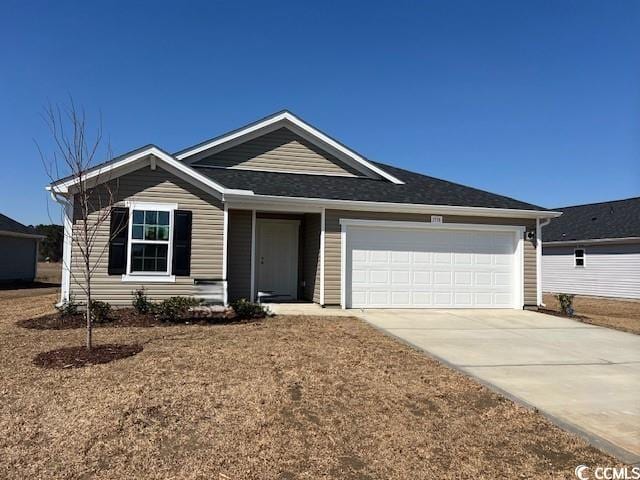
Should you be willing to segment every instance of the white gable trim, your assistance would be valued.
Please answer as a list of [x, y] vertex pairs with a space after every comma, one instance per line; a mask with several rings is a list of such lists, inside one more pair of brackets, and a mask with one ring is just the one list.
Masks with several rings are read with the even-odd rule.
[[67, 194], [82, 180], [92, 186], [109, 181], [148, 165], [157, 165], [158, 163], [169, 172], [207, 191], [220, 198], [226, 193], [245, 194], [252, 194], [253, 192], [244, 190], [228, 189], [206, 177], [184, 163], [177, 160], [173, 157], [155, 146], [150, 147], [137, 151], [118, 160], [95, 168], [86, 173], [82, 178], [72, 178], [54, 183], [46, 187], [49, 191], [61, 194]]
[[258, 122], [176, 154], [177, 159], [192, 163], [208, 155], [227, 149], [249, 140], [273, 131], [281, 127], [285, 127], [321, 148], [326, 149], [330, 153], [334, 153], [342, 160], [361, 171], [369, 171], [396, 184], [404, 184], [404, 182], [371, 163], [357, 153], [336, 141], [289, 112], [283, 112]]

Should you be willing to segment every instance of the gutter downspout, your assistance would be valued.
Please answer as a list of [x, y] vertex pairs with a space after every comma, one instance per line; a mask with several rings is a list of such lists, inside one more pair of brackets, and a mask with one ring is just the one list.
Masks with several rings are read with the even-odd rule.
[[52, 199], [63, 207], [64, 211], [64, 222], [62, 268], [62, 276], [60, 300], [58, 306], [65, 304], [69, 300], [70, 286], [70, 275], [71, 259], [72, 239], [73, 217], [73, 201], [61, 194], [51, 189], [50, 194]]
[[542, 300], [542, 241], [541, 234], [542, 228], [550, 223], [552, 219], [548, 218], [541, 222], [540, 219], [536, 219], [536, 269], [537, 291], [537, 303], [539, 307], [546, 307]]

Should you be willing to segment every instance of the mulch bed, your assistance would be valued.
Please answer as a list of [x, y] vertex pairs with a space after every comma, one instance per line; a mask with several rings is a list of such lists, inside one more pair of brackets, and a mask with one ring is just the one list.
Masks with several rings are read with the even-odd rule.
[[127, 345], [121, 344], [105, 344], [94, 346], [91, 350], [87, 350], [85, 346], [69, 347], [59, 349], [40, 353], [33, 359], [33, 363], [38, 366], [43, 368], [54, 369], [79, 368], [92, 365], [108, 363], [112, 361], [129, 357], [135, 355], [143, 350], [142, 346], [138, 344]]
[[[131, 308], [113, 309], [107, 322], [93, 322], [93, 328], [110, 327], [155, 327], [190, 324], [203, 325], [237, 322], [255, 321], [256, 319], [244, 320], [226, 315], [222, 315], [215, 317], [206, 318], [191, 317], [173, 321], [162, 320], [152, 314], [140, 314]], [[62, 316], [61, 313], [54, 313], [34, 318], [21, 320], [15, 323], [16, 325], [23, 328], [39, 330], [60, 330], [86, 328], [86, 320], [83, 314]]]

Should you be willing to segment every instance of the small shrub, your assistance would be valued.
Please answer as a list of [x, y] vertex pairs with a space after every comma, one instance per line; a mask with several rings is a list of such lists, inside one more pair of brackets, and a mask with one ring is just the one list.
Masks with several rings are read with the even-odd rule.
[[103, 323], [109, 321], [110, 314], [112, 309], [111, 305], [109, 303], [96, 300], [92, 300], [90, 306], [92, 321], [99, 323]]
[[70, 293], [68, 301], [61, 305], [60, 306], [56, 305], [55, 309], [56, 308], [62, 317], [77, 315], [79, 312], [79, 305], [75, 301], [75, 297]]
[[573, 316], [574, 312], [573, 303], [574, 295], [566, 294], [557, 294], [556, 297], [560, 304], [561, 312], [569, 316]]
[[196, 306], [200, 303], [197, 299], [190, 297], [175, 296], [167, 299], [158, 304], [155, 309], [158, 318], [164, 321], [174, 321], [182, 319], [186, 316], [190, 307]]
[[263, 306], [257, 303], [250, 302], [245, 299], [240, 299], [235, 301], [230, 304], [239, 319], [244, 319], [263, 318], [268, 314], [268, 310]]
[[153, 312], [155, 305], [149, 300], [144, 287], [143, 287], [132, 292], [134, 298], [132, 304], [134, 308], [138, 314], [145, 314]]

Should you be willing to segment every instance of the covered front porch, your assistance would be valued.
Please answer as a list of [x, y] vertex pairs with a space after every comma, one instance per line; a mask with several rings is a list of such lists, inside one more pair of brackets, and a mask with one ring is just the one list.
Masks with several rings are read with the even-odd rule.
[[321, 251], [322, 212], [303, 212], [275, 211], [233, 208], [229, 207], [226, 211], [227, 224], [226, 253], [226, 272], [228, 300], [232, 301], [243, 298], [253, 301], [268, 302], [311, 302], [320, 303]]

